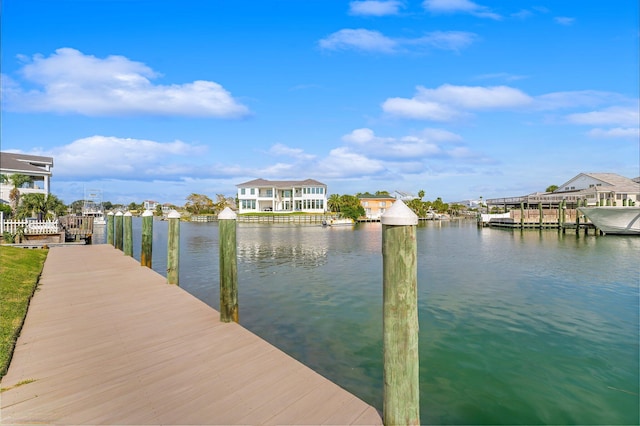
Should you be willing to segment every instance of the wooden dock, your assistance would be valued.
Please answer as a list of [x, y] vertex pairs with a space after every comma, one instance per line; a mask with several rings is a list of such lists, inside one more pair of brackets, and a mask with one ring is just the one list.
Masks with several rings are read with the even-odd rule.
[[33, 298], [8, 372], [2, 381], [1, 424], [297, 424], [383, 424], [379, 413], [372, 407], [235, 323], [219, 323], [219, 313], [178, 287], [166, 284], [166, 279], [109, 245], [51, 247], [40, 281], [40, 285]]

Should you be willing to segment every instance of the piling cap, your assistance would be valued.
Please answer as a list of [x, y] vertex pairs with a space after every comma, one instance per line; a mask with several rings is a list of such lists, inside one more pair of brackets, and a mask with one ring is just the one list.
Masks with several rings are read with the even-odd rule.
[[418, 221], [418, 217], [402, 200], [398, 200], [392, 204], [392, 205], [381, 217], [381, 224], [384, 225], [401, 225], [400, 226], [417, 225]]
[[110, 210], [107, 214], [107, 216], [112, 216], [115, 214], [111, 211]]
[[233, 220], [237, 219], [237, 215], [233, 210], [228, 207], [226, 207], [223, 211], [218, 214], [218, 219], [221, 220]]
[[142, 217], [146, 217], [153, 216], [153, 212], [150, 210], [145, 210], [142, 215]]
[[174, 209], [175, 210], [171, 210], [167, 217], [170, 219], [180, 218], [181, 216], [179, 212], [178, 212]]
[[116, 216], [123, 216], [123, 215], [122, 211], [118, 211], [115, 215]]
[[133, 216], [131, 215], [133, 214], [129, 211], [127, 211], [124, 215], [124, 216], [129, 217]]

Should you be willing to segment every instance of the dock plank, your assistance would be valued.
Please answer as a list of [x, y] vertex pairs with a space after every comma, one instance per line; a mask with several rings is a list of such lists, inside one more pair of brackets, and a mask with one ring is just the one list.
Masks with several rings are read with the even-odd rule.
[[[40, 281], [40, 285], [33, 299], [7, 375], [3, 379], [1, 420], [3, 424], [296, 424], [382, 424], [379, 413], [372, 407], [237, 324], [220, 324], [219, 313], [178, 287], [166, 284], [165, 278], [108, 245], [51, 247]], [[33, 382], [16, 386], [26, 380]]]

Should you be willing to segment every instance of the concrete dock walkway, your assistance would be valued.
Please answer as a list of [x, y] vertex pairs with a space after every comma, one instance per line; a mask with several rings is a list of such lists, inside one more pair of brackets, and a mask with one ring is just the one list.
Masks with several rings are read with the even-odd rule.
[[181, 289], [167, 284], [165, 278], [108, 245], [51, 248], [45, 264], [39, 287], [34, 296], [8, 372], [2, 383], [0, 422], [4, 424], [171, 424], [382, 424], [379, 413], [372, 407], [235, 323], [219, 323], [219, 313]]

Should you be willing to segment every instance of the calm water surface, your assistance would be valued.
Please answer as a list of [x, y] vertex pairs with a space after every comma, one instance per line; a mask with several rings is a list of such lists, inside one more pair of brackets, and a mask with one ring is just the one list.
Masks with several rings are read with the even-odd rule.
[[[432, 424], [639, 424], [639, 328], [640, 238], [619, 236], [598, 237], [543, 231], [510, 231], [476, 228], [474, 221], [421, 223], [417, 231], [420, 340], [421, 421]], [[382, 265], [380, 224], [360, 224], [353, 229], [310, 226], [238, 225], [238, 267], [240, 323], [255, 333], [374, 406], [382, 410]], [[180, 286], [213, 307], [219, 309], [218, 224], [181, 223]], [[153, 269], [166, 276], [166, 222], [154, 222]], [[139, 259], [141, 221], [134, 217], [134, 256]]]

